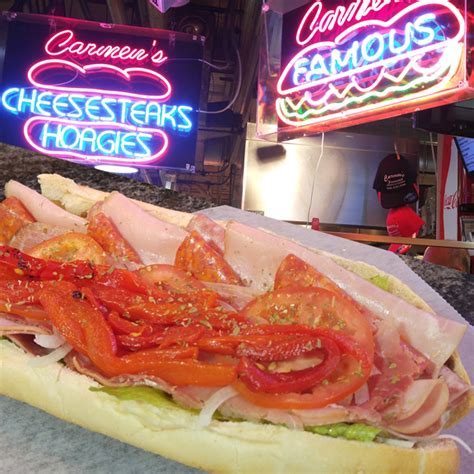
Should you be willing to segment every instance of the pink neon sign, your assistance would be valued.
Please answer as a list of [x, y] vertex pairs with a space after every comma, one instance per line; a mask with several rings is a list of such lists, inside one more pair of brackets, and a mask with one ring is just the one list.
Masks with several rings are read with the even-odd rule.
[[278, 95], [275, 106], [279, 121], [287, 126], [304, 128], [319, 126], [323, 129], [339, 128], [345, 122], [367, 122], [371, 117], [395, 115], [412, 111], [417, 104], [427, 107], [430, 99], [446, 98], [457, 92], [465, 66], [466, 46], [465, 42], [466, 24], [463, 12], [449, 0], [356, 0], [326, 7], [323, 1], [313, 2], [302, 16], [296, 29], [294, 41], [299, 49], [285, 63], [276, 85]]
[[[57, 59], [50, 59], [36, 62], [29, 70], [27, 76], [30, 83], [36, 87], [59, 92], [94, 94], [102, 94], [106, 93], [109, 96], [120, 96], [146, 100], [155, 100], [160, 101], [168, 99], [172, 93], [172, 87], [170, 83], [162, 74], [147, 68], [135, 67], [123, 69], [114, 65], [104, 64], [90, 64], [83, 67], [70, 61]], [[134, 80], [144, 78], [150, 81], [151, 85], [150, 89], [155, 88], [163, 91], [158, 94], [140, 94], [117, 90], [106, 90], [97, 88], [76, 86], [73, 83], [78, 76], [93, 76], [94, 74], [109, 75], [115, 75], [130, 83]], [[63, 73], [70, 72], [70, 79], [66, 83], [70, 81], [71, 85], [57, 85], [53, 83], [41, 82], [41, 73], [54, 71], [56, 69]], [[92, 77], [91, 82], [95, 82]]]
[[296, 36], [296, 40], [299, 45], [303, 46], [310, 42], [318, 32], [323, 33], [333, 30], [337, 26], [341, 27], [354, 20], [359, 21], [368, 16], [373, 12], [378, 12], [388, 5], [392, 3], [392, 0], [366, 0], [361, 2], [361, 0], [356, 0], [347, 5], [341, 5], [334, 9], [324, 12], [324, 7], [323, 2], [319, 1], [313, 3], [304, 16], [298, 28]]
[[[197, 109], [188, 102], [180, 103], [173, 98], [175, 91], [171, 81], [166, 77], [168, 72], [177, 70], [168, 67], [168, 58], [156, 39], [144, 37], [137, 40], [131, 35], [127, 35], [128, 41], [96, 41], [109, 36], [104, 33], [91, 35], [95, 41], [84, 40], [84, 33], [79, 40], [73, 28], [63, 28], [52, 34], [45, 33], [42, 44], [35, 45], [39, 53], [35, 61], [31, 64], [28, 57], [26, 80], [0, 91], [0, 113], [11, 114], [19, 118], [25, 117], [22, 127], [22, 134], [26, 143], [38, 152], [53, 156], [97, 163], [144, 165], [155, 164], [163, 160], [173, 145], [170, 134], [185, 139], [194, 132], [195, 122], [193, 115]], [[187, 90], [180, 87], [188, 98]]]
[[157, 43], [156, 40], [152, 41], [151, 52], [147, 51], [143, 48], [135, 48], [128, 45], [112, 45], [110, 44], [100, 45], [90, 42], [86, 43], [81, 41], [76, 40], [73, 30], [62, 30], [51, 37], [45, 45], [45, 51], [48, 56], [68, 56], [77, 57], [82, 59], [87, 58], [93, 60], [97, 60], [110, 59], [114, 60], [144, 62], [148, 60], [157, 65], [161, 64], [168, 59], [163, 50], [156, 50]]

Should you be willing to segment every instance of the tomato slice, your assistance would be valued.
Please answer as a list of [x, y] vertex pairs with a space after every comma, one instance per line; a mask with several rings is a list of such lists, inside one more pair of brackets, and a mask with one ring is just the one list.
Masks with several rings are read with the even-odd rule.
[[182, 270], [189, 272], [199, 280], [204, 281], [237, 285], [243, 285], [239, 276], [226, 261], [222, 255], [210, 245], [205, 240], [202, 236], [194, 230], [183, 242], [178, 249], [176, 256], [175, 265]]
[[312, 288], [293, 287], [269, 292], [257, 298], [251, 302], [243, 309], [242, 314], [250, 320], [257, 321], [262, 318], [273, 324], [283, 325], [294, 324], [302, 324], [314, 328], [326, 328], [350, 337], [356, 341], [369, 355], [369, 360], [373, 361], [374, 341], [371, 325], [365, 316], [349, 301], [330, 291], [320, 288]]
[[335, 371], [322, 382], [313, 387], [309, 393], [296, 393], [264, 394], [253, 391], [241, 381], [237, 385], [237, 389], [249, 400], [261, 406], [280, 408], [318, 408], [341, 400], [361, 387], [369, 378], [374, 356], [374, 341], [372, 328], [368, 320], [351, 301], [331, 291], [322, 288], [310, 287], [305, 288], [293, 286], [272, 291], [255, 299], [244, 308], [243, 315], [253, 321], [264, 319], [275, 325], [275, 332], [294, 331], [293, 324], [302, 325], [328, 332], [343, 351], [341, 361]]
[[91, 262], [96, 265], [101, 265], [106, 263], [106, 255], [103, 248], [91, 237], [85, 234], [71, 232], [54, 237], [43, 242], [28, 250], [27, 253], [33, 257], [60, 262], [86, 261]]
[[29, 223], [34, 222], [34, 220], [26, 220], [23, 216], [19, 215], [10, 207], [7, 205], [6, 200], [0, 203], [0, 243], [4, 244], [9, 242], [14, 235], [24, 226]]
[[10, 196], [0, 203], [5, 207], [11, 211], [23, 221], [24, 225], [36, 222], [36, 220], [19, 199], [13, 196]]
[[122, 236], [113, 222], [102, 212], [96, 212], [90, 218], [87, 232], [92, 238], [100, 244], [105, 251], [121, 260], [132, 262], [140, 264], [141, 260], [137, 253], [129, 243]]
[[275, 280], [274, 289], [280, 289], [297, 286], [302, 287], [317, 287], [326, 289], [338, 293], [342, 291], [334, 282], [318, 271], [313, 267], [309, 265], [301, 259], [290, 253], [281, 263], [275, 275]]
[[136, 271], [151, 287], [156, 288], [175, 291], [181, 293], [187, 293], [206, 289], [204, 284], [184, 271], [173, 265], [161, 264], [154, 264], [142, 268]]
[[248, 400], [256, 405], [269, 408], [286, 409], [310, 409], [321, 408], [333, 403], [336, 403], [357, 391], [367, 380], [370, 374], [370, 369], [366, 369], [362, 368], [360, 363], [352, 356], [347, 354], [343, 354], [337, 368], [332, 373], [329, 377], [305, 393], [297, 393], [299, 392], [274, 394], [270, 393], [264, 393], [253, 391], [245, 385], [243, 381], [238, 380], [234, 385], [237, 391]]

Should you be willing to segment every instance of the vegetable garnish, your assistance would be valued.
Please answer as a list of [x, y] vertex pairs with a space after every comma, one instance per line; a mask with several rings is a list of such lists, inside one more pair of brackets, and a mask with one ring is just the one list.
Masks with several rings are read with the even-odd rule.
[[[315, 408], [339, 401], [362, 386], [369, 376], [373, 362], [373, 336], [369, 324], [350, 302], [327, 289], [298, 286], [271, 291], [253, 300], [240, 313], [221, 302], [219, 294], [206, 288], [186, 272], [156, 266], [136, 272], [79, 261], [63, 263], [35, 258], [17, 250], [5, 246], [0, 248], [0, 267], [7, 278], [10, 270], [20, 273], [23, 280], [4, 279], [0, 284], [0, 301], [15, 305], [16, 314], [22, 314], [18, 308], [27, 303], [23, 314], [49, 322], [70, 346], [93, 364], [100, 373], [107, 377], [136, 374], [157, 377], [174, 386], [224, 387], [232, 384], [241, 395], [258, 405], [280, 408]], [[183, 268], [187, 253], [183, 251], [180, 257]], [[201, 246], [201, 241], [195, 238], [190, 244]]]

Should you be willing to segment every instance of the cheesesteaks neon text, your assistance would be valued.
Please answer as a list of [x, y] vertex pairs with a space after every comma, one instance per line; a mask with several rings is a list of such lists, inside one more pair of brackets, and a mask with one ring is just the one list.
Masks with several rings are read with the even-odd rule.
[[189, 132], [193, 126], [190, 116], [193, 110], [191, 106], [181, 105], [162, 104], [153, 101], [135, 100], [96, 95], [90, 96], [83, 94], [56, 94], [52, 92], [26, 88], [9, 88], [2, 94], [1, 102], [4, 108], [15, 114], [39, 115], [47, 117], [55, 117], [80, 121], [121, 123], [142, 126], [166, 128], [182, 132]]

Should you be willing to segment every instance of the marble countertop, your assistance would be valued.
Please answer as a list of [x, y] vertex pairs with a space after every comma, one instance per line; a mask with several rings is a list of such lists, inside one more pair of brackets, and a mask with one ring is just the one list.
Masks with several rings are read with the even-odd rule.
[[438, 293], [449, 303], [472, 325], [474, 325], [474, 276], [441, 266], [421, 261], [412, 257], [406, 256], [400, 256], [405, 263], [416, 273], [422, 278]]
[[163, 188], [140, 182], [73, 163], [40, 155], [34, 152], [6, 145], [0, 143], [0, 199], [4, 199], [3, 192], [4, 185], [9, 179], [14, 179], [34, 189], [39, 190], [37, 175], [44, 173], [56, 173], [74, 180], [78, 183], [86, 185], [105, 191], [117, 190], [130, 197], [138, 199], [167, 208], [188, 212], [192, 212], [214, 206], [212, 201], [193, 197]]
[[[38, 189], [37, 175], [43, 173], [57, 173], [70, 178], [82, 184], [106, 191], [117, 190], [128, 196], [172, 209], [193, 212], [215, 206], [212, 201], [196, 198], [180, 193], [139, 182], [65, 161], [44, 156], [22, 149], [0, 144], [0, 199], [3, 199], [3, 185], [10, 179], [15, 179], [30, 187]], [[474, 276], [465, 274], [439, 266], [422, 262], [411, 257], [401, 257], [408, 266], [431, 286], [467, 320], [474, 326], [474, 305], [472, 301], [474, 293]]]

